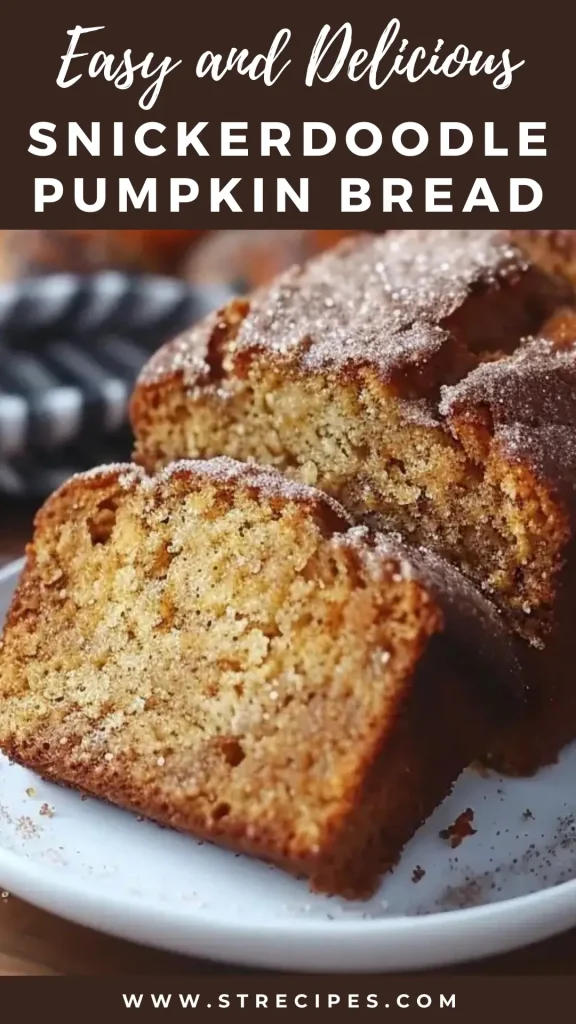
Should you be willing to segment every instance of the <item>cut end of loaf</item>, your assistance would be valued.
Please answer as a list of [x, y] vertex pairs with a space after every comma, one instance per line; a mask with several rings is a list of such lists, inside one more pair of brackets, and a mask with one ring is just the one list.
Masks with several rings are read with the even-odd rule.
[[[51, 498], [39, 514], [25, 572], [11, 608], [0, 655], [0, 744], [7, 754], [44, 774], [179, 828], [265, 858], [309, 877], [314, 887], [347, 895], [366, 895], [485, 739], [483, 717], [453, 664], [439, 668], [433, 651], [442, 649], [443, 614], [406, 555], [392, 551], [363, 528], [350, 528], [345, 512], [319, 492], [284, 480], [278, 473], [221, 460], [205, 463], [182, 462], [153, 478], [133, 466], [110, 467], [74, 478]], [[440, 733], [430, 737], [430, 714], [440, 713]]]
[[495, 420], [485, 402], [469, 402], [463, 414], [448, 400], [485, 372], [507, 374], [523, 336], [539, 331], [545, 319], [573, 296], [568, 272], [563, 278], [559, 243], [550, 233], [482, 232], [393, 232], [383, 238], [354, 241], [286, 276], [248, 301], [236, 301], [161, 351], [144, 372], [132, 400], [132, 418], [137, 440], [136, 458], [152, 471], [182, 455], [203, 459], [219, 455], [273, 465], [292, 478], [318, 486], [339, 500], [353, 515], [386, 530], [399, 530], [408, 543], [428, 545], [470, 575], [508, 614], [520, 634], [539, 644], [547, 633], [556, 577], [570, 528], [564, 490], [557, 487], [549, 460], [544, 468], [526, 430], [495, 430]]

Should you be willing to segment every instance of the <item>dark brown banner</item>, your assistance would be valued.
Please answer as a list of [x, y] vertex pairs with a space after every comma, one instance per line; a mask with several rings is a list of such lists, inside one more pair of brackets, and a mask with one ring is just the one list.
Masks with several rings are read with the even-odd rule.
[[353, 1014], [354, 1020], [405, 1020], [486, 1022], [490, 1020], [522, 1019], [530, 1023], [571, 1007], [576, 991], [574, 978], [527, 978], [424, 976], [340, 976], [336, 978], [288, 975], [192, 977], [140, 977], [91, 980], [87, 979], [0, 979], [0, 992], [3, 1014], [9, 1019], [28, 1020], [53, 1017], [61, 1021], [132, 1020], [141, 1024], [149, 1021], [185, 1019], [208, 1021], [223, 1015], [225, 1019], [241, 1020], [278, 1019], [289, 1021], [312, 1017], [322, 1021]]
[[173, 0], [152, 4], [132, 0], [73, 3], [57, 0], [50, 4], [12, 4], [4, 9], [0, 67], [3, 103], [3, 159], [0, 222], [1, 227], [274, 227], [355, 228], [514, 225], [554, 228], [575, 227], [573, 97], [574, 7], [556, 0], [534, 11], [520, 2], [485, 0], [480, 5], [412, 0], [383, 5], [361, 0], [298, 2], [282, 6], [254, 2], [186, 4]]

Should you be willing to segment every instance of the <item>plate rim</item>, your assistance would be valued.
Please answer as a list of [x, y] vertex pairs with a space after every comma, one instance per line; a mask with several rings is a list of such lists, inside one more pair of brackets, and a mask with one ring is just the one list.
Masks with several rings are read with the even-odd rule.
[[398, 916], [369, 920], [282, 919], [249, 923], [232, 919], [216, 919], [198, 909], [168, 905], [146, 898], [132, 898], [105, 890], [94, 881], [59, 874], [57, 870], [0, 847], [0, 876], [10, 892], [53, 914], [100, 931], [143, 944], [209, 960], [260, 968], [291, 969], [308, 973], [346, 970], [355, 972], [406, 971], [453, 965], [503, 953], [558, 934], [576, 924], [576, 881], [569, 881], [538, 892], [476, 907], [416, 916]]
[[[306, 940], [321, 944], [320, 959], [325, 969], [332, 958], [334, 971], [342, 969], [346, 959], [356, 965], [356, 970], [410, 970], [465, 961], [504, 952], [562, 932], [576, 924], [576, 878], [537, 891], [478, 906], [418, 915], [392, 915], [375, 919], [281, 919], [249, 923], [231, 918], [214, 918], [197, 908], [168, 905], [145, 896], [136, 898], [107, 891], [94, 880], [59, 874], [57, 870], [0, 845], [0, 878], [7, 889], [50, 912], [98, 930], [150, 945], [191, 955], [206, 955], [208, 941], [210, 959], [256, 966], [281, 966], [284, 942], [291, 948], [290, 964], [300, 960], [297, 970], [318, 971], [318, 961], [309, 964], [310, 954], [305, 952]], [[0, 567], [0, 585], [18, 576], [26, 560], [23, 556]], [[367, 953], [362, 942], [354, 953], [354, 942], [363, 939], [372, 947]], [[390, 962], [390, 943], [398, 943]], [[92, 800], [78, 804], [89, 809]], [[171, 928], [178, 932], [178, 940], [169, 932]], [[475, 949], [474, 936], [482, 939]], [[231, 946], [239, 950], [238, 954], [230, 953]], [[358, 966], [365, 960], [369, 967]]]

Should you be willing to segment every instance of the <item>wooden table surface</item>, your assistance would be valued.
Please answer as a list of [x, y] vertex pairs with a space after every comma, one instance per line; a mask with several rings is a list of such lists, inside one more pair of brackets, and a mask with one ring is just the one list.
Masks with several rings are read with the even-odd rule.
[[[80, 975], [177, 974], [235, 972], [239, 969], [219, 966], [205, 961], [164, 953], [112, 938], [67, 922], [37, 909], [10, 895], [0, 898], [0, 975]], [[458, 968], [458, 973], [539, 974], [572, 974], [576, 969], [576, 929], [564, 935], [511, 954]], [[21, 555], [30, 533], [34, 507], [28, 504], [13, 503], [0, 496], [0, 565]]]

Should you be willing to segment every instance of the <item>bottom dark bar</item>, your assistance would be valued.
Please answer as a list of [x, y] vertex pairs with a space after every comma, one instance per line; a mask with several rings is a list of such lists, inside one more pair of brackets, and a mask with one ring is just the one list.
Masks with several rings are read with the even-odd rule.
[[52, 1014], [60, 1021], [134, 1019], [141, 1022], [180, 1018], [193, 1012], [196, 1020], [209, 1020], [224, 1012], [229, 1018], [250, 1020], [278, 1016], [283, 1020], [300, 1019], [307, 1015], [316, 1015], [320, 1018], [355, 1011], [355, 1019], [422, 1019], [420, 1011], [427, 1010], [425, 1020], [465, 1020], [472, 1023], [523, 1017], [525, 1021], [539, 1020], [556, 1007], [570, 1005], [576, 993], [576, 980], [572, 977], [510, 977], [429, 975], [327, 976], [269, 974], [172, 977], [130, 977], [98, 980], [75, 978], [0, 978], [0, 998], [3, 1016], [24, 1020], [45, 1019]]

